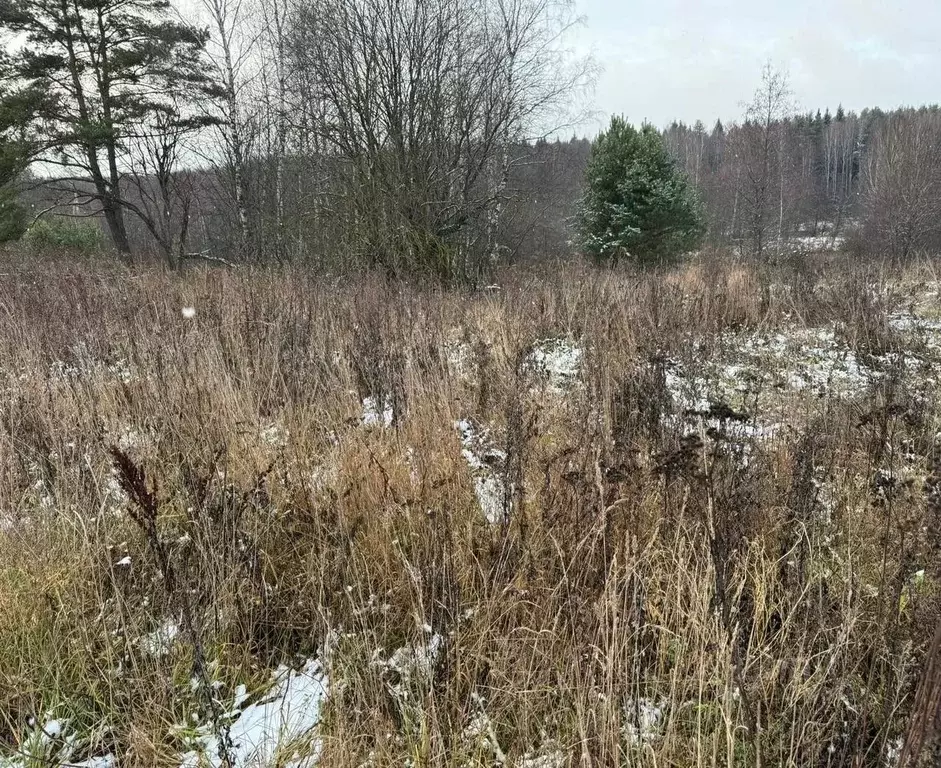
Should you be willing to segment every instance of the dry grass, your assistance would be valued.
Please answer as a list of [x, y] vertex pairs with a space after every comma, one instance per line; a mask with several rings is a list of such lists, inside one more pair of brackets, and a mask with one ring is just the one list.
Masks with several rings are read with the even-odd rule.
[[[713, 257], [666, 275], [605, 274], [569, 268], [547, 275], [506, 274], [501, 288], [473, 296], [422, 290], [365, 279], [331, 282], [297, 273], [194, 271], [182, 275], [11, 272], [0, 279], [0, 743], [19, 750], [29, 717], [68, 717], [91, 755], [111, 751], [123, 766], [173, 765], [182, 747], [180, 725], [212, 717], [211, 704], [191, 678], [218, 681], [221, 701], [240, 683], [258, 686], [275, 664], [326, 653], [332, 692], [322, 729], [321, 766], [447, 765], [854, 766], [886, 764], [903, 739], [939, 610], [941, 541], [933, 481], [938, 413], [909, 369], [897, 370], [855, 397], [802, 392], [782, 400], [789, 426], [741, 459], [721, 425], [682, 418], [664, 387], [663, 360], [700, 365], [727, 333], [830, 324], [861, 357], [902, 349], [886, 318], [935, 279], [931, 264], [896, 273], [801, 265], [759, 270]], [[505, 522], [490, 525], [480, 510], [454, 421], [469, 418], [505, 453], [496, 470], [507, 490]], [[579, 376], [562, 393], [547, 387], [526, 362], [536, 342], [573, 339], [585, 353]], [[424, 648], [434, 635], [443, 643], [427, 671], [406, 675], [380, 662], [401, 648]], [[125, 473], [116, 475], [113, 447], [124, 453], [157, 505], [150, 535]], [[168, 619], [184, 623], [181, 638], [164, 653], [147, 649], [146, 637]], [[362, 425], [365, 397], [394, 407], [391, 427]]]

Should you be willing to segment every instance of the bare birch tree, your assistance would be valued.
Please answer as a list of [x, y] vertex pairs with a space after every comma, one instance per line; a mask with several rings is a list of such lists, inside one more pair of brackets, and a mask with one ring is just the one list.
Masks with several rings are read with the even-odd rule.
[[244, 102], [245, 98], [247, 71], [255, 52], [257, 35], [250, 25], [244, 0], [200, 0], [201, 6], [208, 16], [212, 33], [207, 48], [208, 57], [214, 65], [221, 92], [219, 102], [221, 117], [218, 124], [223, 146], [225, 171], [230, 175], [231, 193], [239, 229], [239, 248], [244, 257], [251, 249], [252, 237], [249, 210], [248, 163], [251, 141], [249, 123]]
[[769, 63], [763, 68], [760, 85], [746, 111], [746, 122], [742, 130], [742, 186], [740, 199], [747, 219], [747, 233], [753, 253], [759, 258], [763, 256], [768, 243], [768, 232], [773, 220], [773, 202], [776, 190], [778, 195], [778, 234], [782, 235], [784, 210], [783, 147], [783, 123], [792, 111], [791, 94], [786, 73], [777, 70]]
[[898, 114], [884, 120], [875, 133], [866, 168], [865, 213], [864, 231], [871, 244], [883, 249], [893, 258], [906, 259], [926, 247], [939, 244], [941, 240], [941, 114], [936, 110], [913, 111]]

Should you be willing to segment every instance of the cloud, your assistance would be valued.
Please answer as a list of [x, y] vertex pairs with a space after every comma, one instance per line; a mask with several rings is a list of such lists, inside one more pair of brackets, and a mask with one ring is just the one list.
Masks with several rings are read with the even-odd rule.
[[941, 58], [936, 41], [941, 37], [941, 5], [934, 0], [780, 0], [771, 2], [671, 0], [661, 3], [625, 3], [614, 0], [583, 0], [578, 7], [588, 18], [579, 38], [583, 47], [591, 45], [603, 70], [596, 88], [597, 109], [605, 115], [623, 113], [636, 122], [644, 119], [661, 126], [675, 120], [713, 122], [717, 116], [725, 120], [738, 118], [757, 85], [765, 60], [789, 70], [796, 102], [804, 109], [835, 108], [840, 103], [851, 109], [930, 103], [941, 95]]

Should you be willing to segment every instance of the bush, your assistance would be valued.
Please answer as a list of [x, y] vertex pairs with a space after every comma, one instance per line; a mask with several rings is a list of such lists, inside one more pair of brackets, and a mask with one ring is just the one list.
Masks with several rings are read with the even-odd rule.
[[586, 172], [587, 189], [581, 204], [579, 214], [583, 248], [598, 261], [613, 263], [626, 256], [639, 263], [646, 264], [668, 261], [698, 245], [704, 232], [698, 197], [669, 155], [658, 132], [647, 124], [638, 131], [621, 117], [613, 117], [609, 128], [594, 141]]
[[82, 222], [57, 218], [40, 219], [31, 225], [25, 234], [25, 239], [29, 245], [39, 249], [65, 249], [82, 253], [91, 253], [101, 248], [103, 243], [103, 232], [97, 224], [89, 222]]

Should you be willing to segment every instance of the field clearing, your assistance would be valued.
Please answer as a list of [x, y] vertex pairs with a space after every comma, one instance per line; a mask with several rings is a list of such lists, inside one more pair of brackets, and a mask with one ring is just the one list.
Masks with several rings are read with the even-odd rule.
[[508, 272], [489, 290], [471, 293], [253, 269], [93, 273], [8, 271], [0, 283], [0, 766], [516, 766], [878, 766], [935, 746], [918, 725], [936, 687], [941, 588], [941, 302], [935, 262], [896, 268], [856, 267], [836, 255], [760, 268], [713, 256], [665, 273], [602, 272], [570, 266], [540, 275]]

